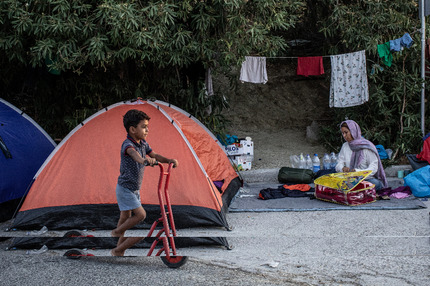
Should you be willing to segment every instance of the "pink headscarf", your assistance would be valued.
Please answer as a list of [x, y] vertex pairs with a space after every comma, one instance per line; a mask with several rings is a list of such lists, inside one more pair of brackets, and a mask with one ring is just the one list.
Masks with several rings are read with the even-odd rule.
[[341, 123], [340, 126], [345, 122], [353, 138], [352, 142], [349, 142], [349, 146], [352, 151], [352, 154], [350, 164], [350, 169], [355, 169], [360, 163], [364, 157], [363, 153], [363, 149], [368, 149], [375, 153], [378, 159], [378, 170], [374, 176], [381, 181], [384, 188], [388, 187], [388, 181], [387, 183], [385, 172], [382, 165], [379, 154], [374, 144], [368, 140], [362, 137], [361, 132], [360, 126], [356, 122], [352, 120], [346, 120]]

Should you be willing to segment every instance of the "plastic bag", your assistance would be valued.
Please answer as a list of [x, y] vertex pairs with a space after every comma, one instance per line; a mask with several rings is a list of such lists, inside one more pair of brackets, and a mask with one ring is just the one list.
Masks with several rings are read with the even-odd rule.
[[404, 184], [405, 186], [409, 186], [412, 192], [415, 197], [430, 197], [430, 165], [426, 166], [416, 170], [405, 177], [404, 178]]

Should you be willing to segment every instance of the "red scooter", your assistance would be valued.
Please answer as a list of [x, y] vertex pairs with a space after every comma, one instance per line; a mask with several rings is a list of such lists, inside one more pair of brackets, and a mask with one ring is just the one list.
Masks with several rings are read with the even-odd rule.
[[[171, 171], [173, 164], [169, 164], [166, 172], [162, 164], [156, 163], [160, 169], [160, 174], [158, 186], [158, 196], [161, 213], [161, 217], [154, 221], [145, 239], [151, 237], [160, 221], [163, 226], [155, 236], [155, 239], [151, 245], [147, 256], [151, 256], [155, 248], [160, 241], [162, 242], [162, 246], [154, 256], [160, 256], [164, 264], [171, 268], [179, 268], [187, 262], [188, 258], [187, 256], [178, 256], [175, 244], [174, 238], [177, 235], [172, 212], [168, 190]], [[93, 254], [89, 254], [79, 249], [71, 249], [64, 254], [67, 258], [76, 259], [85, 256], [94, 256]], [[75, 231], [69, 232], [64, 236], [73, 237], [81, 236]], [[165, 255], [162, 256], [163, 251]]]

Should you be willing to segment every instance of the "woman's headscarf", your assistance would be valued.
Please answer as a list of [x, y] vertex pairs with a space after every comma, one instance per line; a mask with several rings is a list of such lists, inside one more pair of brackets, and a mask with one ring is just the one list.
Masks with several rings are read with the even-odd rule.
[[350, 164], [350, 169], [356, 169], [363, 159], [364, 158], [363, 149], [368, 149], [375, 153], [378, 159], [378, 170], [375, 175], [375, 177], [382, 181], [384, 188], [388, 187], [388, 184], [386, 178], [385, 172], [382, 165], [379, 154], [374, 144], [368, 140], [362, 137], [361, 132], [360, 126], [356, 122], [352, 120], [346, 120], [341, 123], [340, 126], [345, 123], [350, 131], [353, 138], [353, 140], [349, 142], [349, 146], [352, 151], [352, 154]]

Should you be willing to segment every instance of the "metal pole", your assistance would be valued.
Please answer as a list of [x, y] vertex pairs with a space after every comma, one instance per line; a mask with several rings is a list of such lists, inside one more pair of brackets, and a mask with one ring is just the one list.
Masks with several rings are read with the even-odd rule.
[[425, 13], [424, 0], [420, 0], [421, 2], [421, 10], [420, 8], [421, 18], [421, 77], [423, 81], [422, 83], [421, 96], [421, 130], [424, 137], [425, 135]]

